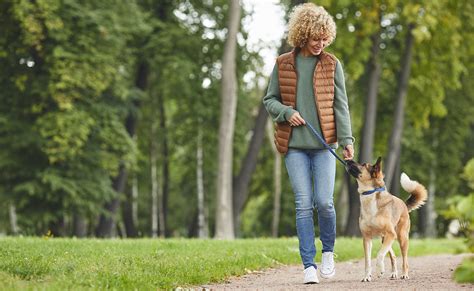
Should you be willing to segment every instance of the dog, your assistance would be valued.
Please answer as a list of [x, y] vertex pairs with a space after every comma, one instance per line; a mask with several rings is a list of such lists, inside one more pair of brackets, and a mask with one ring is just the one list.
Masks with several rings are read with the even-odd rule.
[[384, 272], [384, 258], [388, 252], [390, 256], [392, 272], [390, 278], [397, 279], [398, 275], [395, 253], [392, 248], [393, 242], [398, 239], [401, 251], [403, 262], [401, 279], [409, 279], [408, 270], [408, 254], [410, 222], [409, 212], [422, 206], [427, 201], [427, 191], [425, 187], [416, 181], [411, 180], [405, 173], [402, 173], [400, 182], [404, 190], [411, 195], [405, 202], [397, 197], [392, 195], [385, 189], [384, 176], [382, 169], [381, 157], [379, 157], [374, 165], [366, 163], [360, 164], [353, 161], [347, 161], [347, 166], [349, 174], [356, 178], [360, 195], [361, 209], [359, 220], [359, 225], [362, 236], [365, 255], [365, 275], [361, 282], [370, 282], [372, 278], [371, 258], [372, 240], [374, 236], [382, 236], [382, 245], [377, 255], [376, 264], [376, 272], [380, 277]]

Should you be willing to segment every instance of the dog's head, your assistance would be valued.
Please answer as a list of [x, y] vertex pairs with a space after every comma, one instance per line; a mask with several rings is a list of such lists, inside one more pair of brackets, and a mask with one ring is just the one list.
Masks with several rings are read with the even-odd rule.
[[382, 172], [382, 160], [380, 156], [374, 165], [370, 165], [372, 164], [366, 163], [360, 164], [356, 162], [351, 160], [347, 162], [346, 160], [349, 174], [356, 178], [359, 185], [359, 187], [364, 186], [369, 188], [372, 187], [381, 187], [385, 185], [383, 180], [384, 176]]

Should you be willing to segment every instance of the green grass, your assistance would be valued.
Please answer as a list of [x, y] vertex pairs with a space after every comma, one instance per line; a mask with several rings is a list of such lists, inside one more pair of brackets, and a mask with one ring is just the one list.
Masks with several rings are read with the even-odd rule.
[[[183, 287], [213, 282], [222, 282], [226, 277], [243, 274], [250, 270], [256, 270], [284, 264], [300, 264], [297, 238], [279, 239], [246, 239], [231, 241], [184, 239], [137, 239], [117, 240], [38, 238], [7, 238], [0, 238], [0, 280], [2, 288], [13, 289], [101, 289], [105, 288], [120, 289], [167, 289], [179, 286]], [[444, 239], [428, 240], [411, 239], [409, 256], [416, 256], [443, 253], [456, 253], [464, 250], [462, 240], [448, 240]], [[363, 254], [361, 239], [337, 238], [336, 245], [337, 261], [362, 258]], [[378, 239], [374, 244], [374, 255], [380, 243]], [[399, 253], [398, 243], [394, 250]], [[321, 249], [320, 242], [317, 247]]]

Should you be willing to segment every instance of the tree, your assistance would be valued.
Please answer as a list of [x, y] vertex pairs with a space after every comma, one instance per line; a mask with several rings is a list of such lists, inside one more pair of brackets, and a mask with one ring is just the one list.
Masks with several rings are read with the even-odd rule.
[[278, 233], [280, 217], [281, 207], [281, 194], [282, 190], [281, 181], [281, 174], [282, 160], [281, 153], [279, 153], [273, 140], [274, 138], [274, 130], [273, 125], [269, 120], [267, 123], [267, 134], [268, 140], [271, 145], [274, 157], [273, 176], [273, 206], [272, 229], [272, 237], [278, 237]]
[[[142, 15], [133, 2], [121, 3], [112, 0], [84, 5], [71, 1], [57, 3], [41, 2], [35, 3], [2, 1], [2, 48], [1, 67], [10, 73], [1, 75], [0, 83], [4, 89], [1, 94], [0, 119], [14, 121], [3, 124], [0, 141], [3, 149], [1, 159], [2, 185], [15, 203], [19, 217], [25, 233], [43, 232], [50, 227], [60, 235], [68, 234], [64, 222], [74, 214], [84, 217], [96, 216], [101, 209], [97, 206], [114, 195], [110, 177], [117, 176], [120, 163], [127, 167], [133, 164], [134, 147], [121, 121], [125, 118], [123, 112], [129, 92], [128, 70], [133, 62], [132, 51], [126, 44], [143, 28], [141, 21]], [[28, 213], [28, 220], [22, 218], [24, 213]], [[133, 17], [120, 17], [126, 14]]]
[[397, 86], [397, 93], [395, 98], [396, 102], [396, 107], [394, 115], [393, 126], [390, 137], [388, 153], [386, 160], [384, 173], [385, 175], [385, 183], [387, 188], [389, 188], [391, 184], [392, 178], [394, 178], [394, 174], [397, 161], [399, 158], [404, 121], [404, 115], [405, 99], [408, 88], [408, 81], [410, 76], [410, 72], [412, 59], [412, 53], [414, 44], [414, 40], [412, 32], [415, 24], [409, 23], [407, 33], [406, 31], [405, 48], [402, 57], [402, 63], [401, 63], [399, 79]]
[[[257, 163], [257, 157], [263, 143], [265, 135], [265, 128], [268, 117], [268, 114], [262, 102], [260, 102], [252, 131], [252, 136], [248, 145], [246, 153], [242, 160], [239, 173], [234, 179], [233, 188], [233, 213], [235, 233], [240, 234], [240, 215], [249, 196], [249, 187], [252, 176], [254, 174]], [[278, 53], [281, 54], [290, 50], [290, 48], [283, 37]], [[291, 0], [286, 10], [288, 12], [295, 6], [306, 2], [306, 0]], [[276, 180], [274, 183], [278, 183]]]
[[197, 136], [197, 141], [196, 158], [197, 162], [196, 175], [197, 195], [198, 203], [198, 238], [205, 238], [209, 237], [208, 219], [207, 210], [204, 193], [203, 166], [203, 143], [202, 139], [203, 137], [202, 130], [199, 126]]
[[217, 181], [216, 233], [215, 238], [225, 238], [230, 239], [234, 238], [234, 226], [232, 212], [232, 157], [235, 116], [237, 101], [237, 88], [235, 59], [236, 55], [237, 35], [239, 29], [240, 17], [240, 6], [238, 0], [231, 0], [230, 3], [228, 29], [228, 34], [225, 44], [222, 65], [221, 117], [219, 133], [219, 167]]

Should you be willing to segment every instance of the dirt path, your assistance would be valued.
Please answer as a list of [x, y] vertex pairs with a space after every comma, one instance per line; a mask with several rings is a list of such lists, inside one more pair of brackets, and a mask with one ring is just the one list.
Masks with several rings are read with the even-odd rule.
[[[261, 272], [257, 272], [239, 277], [230, 278], [225, 284], [205, 285], [196, 288], [201, 288], [215, 290], [228, 290], [235, 289], [242, 290], [246, 289], [255, 290], [283, 290], [296, 289], [300, 290], [309, 289], [342, 290], [346, 289], [359, 290], [365, 289], [408, 290], [424, 290], [428, 289], [435, 290], [452, 290], [459, 289], [474, 290], [474, 285], [470, 284], [456, 284], [451, 280], [453, 272], [456, 267], [466, 255], [436, 255], [434, 256], [417, 257], [409, 259], [410, 269], [410, 280], [404, 280], [399, 279], [393, 280], [389, 280], [390, 269], [388, 257], [385, 261], [386, 274], [381, 278], [374, 278], [372, 282], [361, 282], [364, 272], [364, 264], [363, 260], [345, 262], [336, 264], [336, 276], [332, 279], [328, 280], [320, 278], [320, 284], [308, 285], [302, 284], [303, 274], [301, 266], [285, 266], [275, 269], [271, 269]], [[399, 273], [401, 269], [401, 259], [397, 258]], [[373, 259], [372, 263], [374, 267], [375, 262]]]

